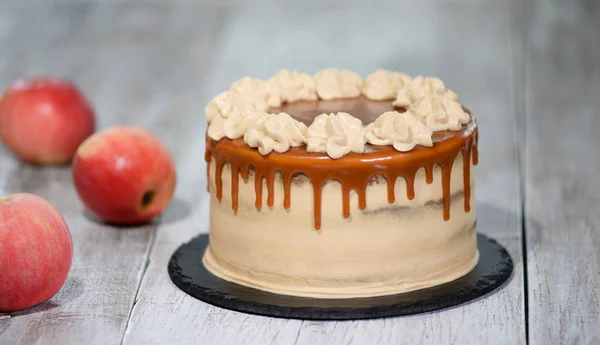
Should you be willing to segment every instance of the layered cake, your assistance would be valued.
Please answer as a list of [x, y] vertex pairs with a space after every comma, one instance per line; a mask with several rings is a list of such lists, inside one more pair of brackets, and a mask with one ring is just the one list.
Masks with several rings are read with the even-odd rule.
[[478, 126], [471, 113], [460, 104], [458, 96], [439, 79], [378, 70], [363, 79], [351, 70], [325, 69], [313, 75], [283, 69], [268, 80], [244, 78], [230, 85], [229, 89], [213, 98], [207, 106], [206, 160], [210, 208], [209, 245], [203, 257], [204, 266], [213, 274], [225, 280], [273, 293], [318, 298], [346, 298], [388, 295], [422, 289], [454, 280], [470, 272], [479, 260], [476, 242], [476, 209], [473, 201], [474, 181], [473, 166], [477, 164]]

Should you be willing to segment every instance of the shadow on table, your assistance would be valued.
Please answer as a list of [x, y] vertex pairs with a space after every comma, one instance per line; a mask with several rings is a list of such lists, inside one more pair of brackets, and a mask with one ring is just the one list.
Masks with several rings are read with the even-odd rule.
[[111, 226], [122, 229], [134, 229], [153, 224], [170, 224], [178, 222], [189, 217], [191, 209], [190, 205], [181, 199], [174, 198], [164, 212], [156, 218], [148, 222], [129, 225], [113, 224], [109, 222], [106, 222], [96, 216], [86, 209], [83, 210], [84, 217], [89, 220], [98, 224]]
[[[502, 209], [487, 203], [477, 203], [477, 232], [482, 233], [495, 240], [506, 248], [509, 252], [513, 261], [515, 268], [523, 265], [523, 258], [522, 245], [516, 254], [513, 248], [505, 246], [505, 240], [513, 241], [517, 240], [520, 246], [525, 239], [522, 237], [524, 233], [523, 226], [527, 227], [527, 233], [535, 232], [529, 236], [540, 236], [534, 233], [540, 233], [541, 226], [539, 222], [531, 218], [523, 219], [524, 215], [508, 210]], [[501, 292], [516, 278], [523, 278], [520, 276], [515, 277], [515, 269], [508, 280], [495, 290], [485, 295], [459, 305], [424, 313], [425, 314], [439, 313], [450, 309], [461, 308], [481, 301]], [[524, 275], [522, 268], [519, 272]]]
[[54, 297], [47, 301], [21, 311], [10, 313], [7, 314], [12, 318], [31, 314], [44, 312], [72, 302], [81, 296], [85, 290], [83, 282], [78, 277], [69, 277], [59, 292]]
[[188, 203], [178, 198], [174, 198], [168, 207], [159, 218], [159, 224], [170, 224], [178, 222], [183, 220], [189, 217], [191, 212], [191, 208]]

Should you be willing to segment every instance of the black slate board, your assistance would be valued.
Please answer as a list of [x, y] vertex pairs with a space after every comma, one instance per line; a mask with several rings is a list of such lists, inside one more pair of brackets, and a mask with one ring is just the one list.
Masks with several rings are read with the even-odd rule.
[[507, 251], [494, 240], [478, 233], [477, 240], [480, 257], [478, 264], [470, 273], [454, 281], [433, 287], [406, 293], [379, 297], [340, 299], [322, 299], [288, 296], [266, 292], [243, 286], [220, 279], [207, 271], [202, 263], [202, 257], [208, 244], [208, 235], [201, 235], [178, 248], [171, 258], [168, 267], [169, 274], [175, 285], [193, 297], [213, 305], [232, 310], [259, 315], [286, 318], [316, 320], [349, 320], [388, 317], [414, 314], [437, 310], [459, 305], [479, 298], [502, 286], [510, 277], [513, 271], [513, 262]]

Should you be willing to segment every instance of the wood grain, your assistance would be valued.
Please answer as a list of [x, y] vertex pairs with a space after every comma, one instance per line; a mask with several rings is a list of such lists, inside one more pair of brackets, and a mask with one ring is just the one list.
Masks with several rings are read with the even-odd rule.
[[[185, 11], [175, 12], [168, 6], [141, 7], [132, 6], [69, 4], [46, 5], [39, 3], [34, 6], [4, 4], [0, 13], [0, 39], [3, 45], [0, 67], [0, 83], [4, 86], [19, 76], [49, 73], [70, 78], [77, 82], [91, 99], [97, 109], [99, 129], [119, 123], [129, 123], [161, 130], [157, 135], [173, 146], [174, 134], [187, 126], [177, 120], [179, 107], [167, 108], [167, 104], [187, 104], [194, 96], [179, 88], [181, 78], [185, 80], [195, 65], [180, 66], [172, 54], [176, 47], [189, 44], [196, 38], [190, 35], [195, 18], [186, 16]], [[74, 245], [74, 262], [67, 282], [57, 296], [50, 301], [27, 311], [12, 314], [10, 319], [0, 321], [0, 344], [119, 344], [122, 340], [143, 272], [153, 237], [154, 225], [123, 229], [101, 225], [85, 217], [82, 206], [73, 190], [69, 168], [37, 168], [21, 165], [3, 149], [0, 154], [2, 193], [31, 192], [46, 198], [62, 212], [71, 228]], [[162, 89], [170, 89], [173, 97], [169, 99], [154, 96]], [[197, 52], [187, 50], [188, 59], [193, 60]], [[178, 28], [180, 32], [165, 30], [161, 25]]]
[[527, 9], [530, 24], [528, 28], [527, 79], [527, 102], [524, 163], [525, 173], [526, 216], [530, 343], [535, 344], [600, 344], [600, 214], [597, 209], [600, 204], [600, 181], [597, 176], [600, 169], [600, 117], [597, 112], [600, 107], [600, 43], [598, 36], [600, 29], [600, 9], [597, 3], [580, 1], [564, 3], [535, 1]]
[[246, 75], [263, 79], [284, 67], [310, 72], [332, 66], [355, 69], [363, 75], [379, 67], [401, 70], [411, 74], [437, 75], [461, 95], [462, 99], [475, 113], [481, 128], [481, 163], [477, 170], [477, 197], [480, 231], [496, 237], [512, 254], [516, 266], [514, 278], [499, 292], [486, 298], [458, 308], [416, 316], [380, 320], [339, 322], [307, 322], [253, 316], [219, 309], [185, 295], [171, 283], [166, 273], [167, 262], [176, 247], [201, 232], [207, 232], [208, 207], [202, 158], [204, 125], [199, 105], [197, 117], [181, 118], [195, 128], [180, 136], [180, 187], [176, 196], [191, 208], [186, 219], [160, 224], [155, 243], [125, 337], [125, 344], [205, 343], [210, 344], [516, 344], [525, 344], [524, 301], [521, 253], [520, 202], [513, 92], [513, 55], [524, 53], [512, 42], [511, 17], [508, 3], [482, 2], [464, 4], [451, 2], [442, 6], [433, 4], [384, 6], [361, 5], [305, 7], [288, 5], [259, 8], [236, 8], [226, 19], [218, 41], [211, 48], [214, 52], [198, 98], [205, 102], [233, 81]]

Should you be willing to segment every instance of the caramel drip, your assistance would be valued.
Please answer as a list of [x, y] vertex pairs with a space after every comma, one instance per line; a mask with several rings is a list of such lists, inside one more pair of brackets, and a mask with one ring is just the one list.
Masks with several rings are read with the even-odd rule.
[[[208, 148], [208, 140], [207, 141], [207, 148], [205, 151], [206, 172], [207, 182], [207, 192], [210, 192], [210, 164], [212, 155], [210, 150]], [[208, 139], [208, 135], [207, 138]]]
[[471, 156], [472, 148], [474, 147], [472, 143], [472, 139], [470, 137], [465, 145], [461, 151], [462, 152], [463, 170], [464, 197], [464, 208], [465, 212], [470, 212], [470, 172]]
[[245, 165], [241, 165], [243, 166], [240, 166], [240, 174], [244, 181], [247, 182], [248, 178], [249, 178], [250, 166]]
[[395, 185], [396, 179], [387, 179], [386, 181], [387, 185], [388, 201], [391, 204], [395, 202]]
[[267, 183], [267, 207], [274, 207], [275, 179], [280, 176], [283, 186], [283, 207], [288, 210], [291, 206], [291, 190], [294, 174], [300, 173], [306, 175], [313, 185], [314, 207], [314, 229], [321, 229], [322, 203], [322, 190], [327, 181], [337, 181], [341, 184], [343, 217], [347, 218], [351, 216], [351, 192], [356, 191], [358, 198], [358, 208], [363, 211], [367, 206], [366, 194], [369, 182], [378, 175], [387, 181], [387, 198], [389, 203], [395, 203], [395, 181], [401, 177], [405, 180], [407, 197], [410, 201], [415, 198], [415, 183], [417, 171], [425, 169], [426, 184], [431, 184], [434, 179], [434, 170], [436, 166], [440, 167], [443, 203], [443, 220], [450, 220], [450, 186], [453, 164], [460, 154], [463, 162], [464, 208], [465, 212], [470, 212], [470, 179], [471, 161], [475, 166], [478, 161], [478, 134], [476, 122], [473, 120], [459, 131], [449, 131], [433, 132], [433, 147], [427, 148], [418, 146], [408, 152], [398, 152], [391, 146], [375, 146], [367, 145], [367, 151], [362, 154], [351, 153], [339, 159], [334, 160], [321, 153], [308, 153], [303, 147], [293, 148], [284, 153], [273, 152], [263, 157], [256, 149], [251, 148], [241, 139], [232, 140], [225, 138], [217, 141], [207, 138], [205, 159], [207, 164], [214, 159], [215, 171], [216, 198], [221, 200], [223, 191], [222, 173], [225, 164], [229, 164], [231, 171], [231, 186], [232, 208], [236, 212], [238, 208], [239, 176], [248, 181], [250, 170], [254, 169], [255, 207], [260, 210], [263, 203], [263, 179]]
[[267, 206], [271, 208], [274, 204], [274, 186], [275, 170], [273, 169], [269, 169], [266, 174], [265, 176], [267, 184]]
[[291, 192], [292, 174], [288, 172], [287, 172], [282, 175], [284, 191], [284, 197], [283, 206], [286, 210], [290, 208], [291, 204]]
[[255, 206], [258, 210], [262, 208], [262, 195], [263, 179], [264, 177], [260, 174], [257, 173], [255, 177], [255, 191], [256, 197], [255, 202]]
[[349, 218], [350, 216], [350, 190], [346, 185], [342, 185], [342, 198], [343, 214], [344, 218]]
[[415, 196], [414, 185], [416, 172], [410, 172], [404, 176], [406, 183], [407, 197], [409, 200], [413, 200]]
[[359, 209], [361, 210], [365, 210], [367, 206], [366, 199], [366, 185], [365, 187], [359, 190], [358, 189], [359, 203]]
[[216, 161], [215, 175], [216, 193], [216, 198], [221, 201], [222, 195], [222, 191], [223, 187], [222, 182], [222, 174], [223, 168], [226, 162], [226, 160], [222, 159]]
[[443, 216], [446, 221], [450, 219], [450, 186], [451, 176], [452, 164], [454, 159], [447, 161], [440, 164], [442, 179], [443, 208]]
[[478, 133], [478, 128], [475, 128], [474, 135], [474, 141], [472, 149], [473, 149], [473, 164], [476, 165], [478, 164], [478, 140], [479, 142]]
[[238, 208], [239, 186], [239, 181], [240, 167], [238, 166], [233, 167], [232, 165], [231, 177], [232, 175], [231, 188], [232, 204], [232, 208], [235, 213], [237, 213]]
[[[314, 226], [316, 230], [320, 230], [321, 226], [321, 219], [322, 189], [325, 183], [325, 180], [314, 180], [313, 178], [312, 182], [313, 186], [314, 206]], [[344, 197], [343, 200], [347, 200]]]
[[426, 183], [429, 184], [433, 183], [433, 172], [434, 166], [425, 166], [426, 178]]

